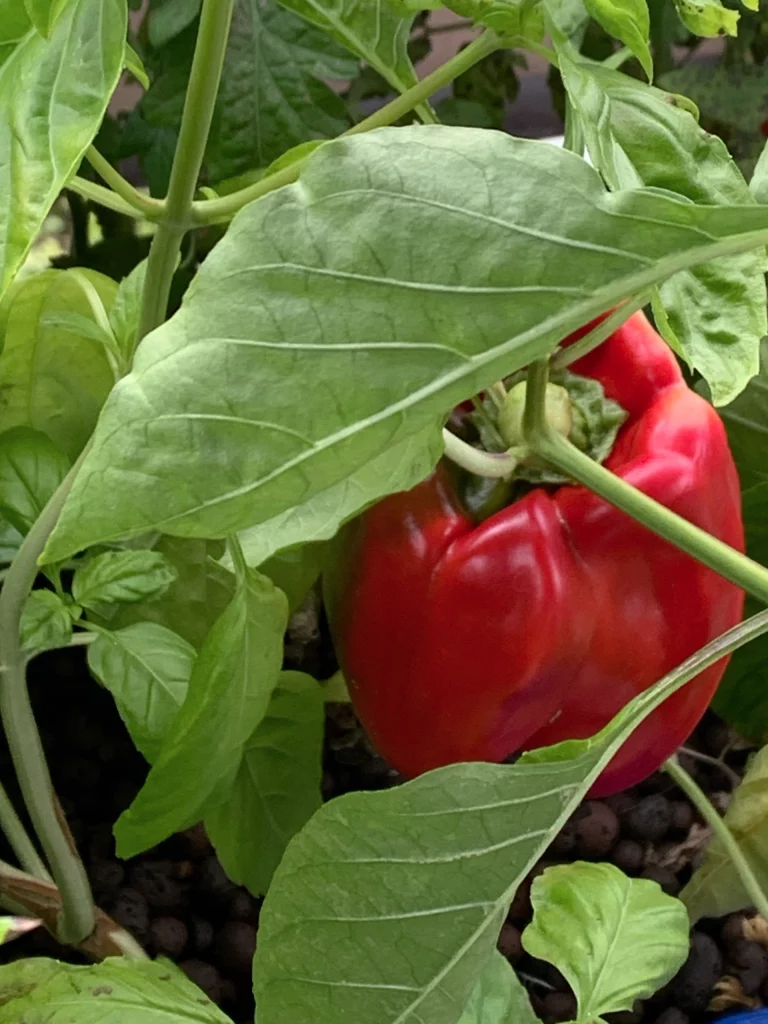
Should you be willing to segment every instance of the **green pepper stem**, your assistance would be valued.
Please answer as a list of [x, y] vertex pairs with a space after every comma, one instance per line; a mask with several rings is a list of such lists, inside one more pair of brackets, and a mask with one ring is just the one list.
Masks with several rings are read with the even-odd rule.
[[227, 46], [234, 0], [203, 0], [197, 39], [184, 105], [180, 130], [172, 166], [167, 197], [149, 253], [138, 335], [139, 341], [165, 320], [172, 281], [183, 236], [190, 226], [192, 205], [207, 142]]
[[494, 479], [501, 479], [513, 473], [519, 461], [518, 457], [510, 453], [492, 453], [480, 450], [466, 443], [445, 428], [443, 434], [445, 449], [444, 454], [452, 461], [464, 469], [477, 475]]
[[768, 919], [768, 900], [740, 846], [726, 823], [694, 780], [680, 765], [675, 756], [665, 762], [664, 769], [696, 807], [727, 853], [751, 901], [763, 917]]
[[[344, 133], [341, 137], [352, 136], [392, 124], [481, 60], [502, 47], [499, 37], [491, 30], [487, 30], [470, 44], [415, 85]], [[194, 219], [199, 224], [210, 224], [230, 220], [242, 207], [274, 190], [296, 181], [306, 162], [306, 157], [237, 192], [214, 199], [198, 201], [193, 204]]]
[[62, 909], [56, 937], [65, 944], [79, 944], [93, 931], [95, 920], [94, 904], [85, 870], [60, 812], [53, 789], [43, 748], [30, 703], [26, 680], [26, 656], [21, 647], [20, 626], [22, 612], [38, 572], [37, 561], [54, 526], [88, 450], [87, 446], [44, 508], [22, 543], [11, 565], [0, 593], [0, 713], [25, 804], [61, 895]]

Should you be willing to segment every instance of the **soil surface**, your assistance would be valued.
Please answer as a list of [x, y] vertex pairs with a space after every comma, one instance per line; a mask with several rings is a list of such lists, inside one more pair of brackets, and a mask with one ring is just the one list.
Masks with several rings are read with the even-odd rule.
[[[44, 654], [31, 664], [30, 689], [56, 788], [85, 861], [97, 902], [153, 953], [169, 957], [239, 1024], [254, 1021], [250, 965], [256, 945], [261, 901], [227, 879], [201, 826], [194, 827], [128, 863], [116, 859], [111, 829], [116, 818], [133, 800], [147, 774], [147, 765], [133, 747], [109, 695], [88, 675], [82, 648]], [[564, 828], [532, 875], [548, 865], [576, 860], [610, 861], [630, 875], [654, 879], [671, 895], [681, 891], [709, 836], [689, 801], [661, 772], [634, 789], [605, 800], [584, 802]], [[700, 922], [692, 932], [690, 957], [679, 973], [657, 996], [627, 1012], [608, 1017], [612, 1024], [704, 1024], [717, 1019], [721, 1011], [768, 1004], [768, 948], [753, 938], [768, 932], [750, 923], [751, 913]], [[349, 706], [328, 705], [323, 796], [327, 800], [350, 790], [385, 788], [402, 781], [371, 749]], [[520, 936], [531, 915], [528, 879], [518, 892], [498, 944], [529, 990], [534, 1008], [545, 1024], [571, 1020], [576, 1014], [576, 1002], [560, 972], [523, 952]], [[690, 747], [709, 760], [683, 753], [680, 760], [724, 813], [735, 782], [744, 769], [749, 749], [710, 713], [690, 741]], [[328, 639], [311, 604], [295, 617], [286, 642], [286, 663], [327, 679], [334, 667]], [[40, 929], [0, 949], [0, 963], [23, 956], [73, 957]], [[0, 776], [13, 796], [18, 796], [5, 747], [0, 750]]]

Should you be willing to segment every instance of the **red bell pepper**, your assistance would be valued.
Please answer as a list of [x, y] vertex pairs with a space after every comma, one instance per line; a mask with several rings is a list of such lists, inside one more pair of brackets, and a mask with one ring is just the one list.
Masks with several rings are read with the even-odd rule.
[[[581, 486], [537, 487], [479, 524], [462, 505], [450, 473], [443, 464], [423, 484], [379, 502], [341, 532], [327, 589], [331, 626], [353, 704], [375, 746], [393, 766], [408, 776], [458, 761], [502, 761], [515, 752], [594, 734], [626, 703], [707, 642], [741, 620], [744, 592]], [[595, 378], [629, 414], [604, 465], [642, 491], [733, 547], [743, 550], [739, 481], [721, 420], [710, 404], [687, 387], [673, 355], [642, 314], [635, 314], [600, 347], [571, 366], [576, 374]], [[727, 664], [725, 658], [672, 696], [637, 729], [594, 786], [593, 796], [614, 793], [647, 777], [688, 737], [706, 709]]]

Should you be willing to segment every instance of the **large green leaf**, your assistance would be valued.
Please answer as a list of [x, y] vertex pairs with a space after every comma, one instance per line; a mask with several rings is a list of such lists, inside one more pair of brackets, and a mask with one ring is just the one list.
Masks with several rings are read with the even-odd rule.
[[[591, 159], [614, 190], [633, 188], [640, 185], [666, 189], [699, 204], [753, 204], [754, 198], [721, 139], [703, 132], [690, 112], [675, 105], [668, 94], [611, 69], [562, 54], [561, 70], [568, 94], [579, 113]], [[759, 342], [768, 330], [766, 316], [765, 251], [755, 251], [719, 259], [676, 274], [662, 285], [661, 296], [668, 324], [689, 363], [697, 368], [710, 384], [714, 404], [722, 405], [732, 400], [758, 370]]]
[[199, 13], [202, 0], [152, 0], [148, 14], [147, 25], [149, 41], [153, 47], [160, 48], [183, 31], [196, 19]]
[[535, 0], [450, 0], [447, 6], [456, 13], [488, 27], [503, 36], [518, 37], [540, 41], [544, 34], [543, 19], [541, 12], [542, 5]]
[[[5, 427], [28, 426], [45, 433], [72, 458], [76, 457], [93, 431], [101, 407], [114, 382], [114, 376], [103, 346], [88, 333], [54, 325], [62, 315], [78, 314], [95, 325], [87, 298], [76, 278], [65, 271], [47, 270], [24, 280], [8, 295], [0, 322], [0, 419]], [[98, 294], [107, 311], [112, 306], [117, 290], [116, 283], [98, 272], [81, 269]]]
[[535, 915], [522, 936], [524, 948], [533, 956], [554, 964], [567, 979], [578, 1000], [578, 1019], [586, 1024], [601, 1019], [606, 1014], [632, 1009], [636, 1000], [651, 996], [677, 973], [689, 954], [689, 920], [683, 903], [663, 893], [657, 882], [629, 877], [612, 864], [576, 863], [551, 867], [535, 879], [530, 893]]
[[534, 1013], [527, 993], [510, 964], [498, 951], [492, 957], [485, 969], [481, 972], [458, 1024], [539, 1024], [539, 1020]]
[[105, 603], [134, 603], [154, 600], [163, 595], [177, 578], [176, 570], [161, 552], [143, 550], [128, 551], [109, 551], [96, 555], [76, 570], [72, 583], [72, 593], [76, 602], [86, 608], [98, 610]]
[[0, 515], [20, 533], [26, 534], [37, 519], [48, 501], [68, 472], [70, 464], [67, 458], [45, 434], [23, 427], [16, 427], [0, 434]]
[[[725, 821], [747, 859], [761, 889], [765, 892], [768, 887], [768, 747], [763, 747], [754, 758], [744, 778], [737, 789], [725, 815]], [[708, 846], [705, 858], [681, 893], [681, 897], [687, 906], [693, 923], [702, 917], [719, 917], [752, 905], [753, 899], [746, 891], [728, 853], [715, 836]]]
[[88, 668], [104, 687], [109, 690], [135, 745], [151, 764], [160, 756], [163, 743], [186, 697], [196, 654], [195, 649], [184, 639], [161, 625], [142, 621], [118, 630], [101, 632], [87, 649]]
[[344, 480], [390, 446], [429, 428], [457, 402], [553, 349], [563, 336], [620, 300], [698, 261], [763, 243], [768, 210], [759, 206], [704, 208], [654, 189], [607, 194], [596, 172], [578, 157], [553, 146], [470, 129], [425, 126], [381, 131], [329, 143], [313, 153], [299, 181], [244, 208], [202, 267], [176, 316], [143, 341], [131, 373], [114, 389], [102, 415], [93, 444], [44, 556], [59, 559], [93, 543], [159, 528], [172, 534], [222, 536], [276, 516]]
[[70, 0], [57, 20], [49, 41], [30, 26], [0, 67], [0, 297], [12, 280], [59, 192], [77, 167], [96, 134], [123, 68], [127, 18], [126, 0]]
[[34, 653], [66, 646], [72, 635], [72, 618], [67, 606], [59, 595], [50, 590], [38, 589], [31, 593], [24, 606], [20, 628], [21, 646], [25, 651]]
[[241, 762], [243, 747], [265, 714], [282, 663], [282, 642], [287, 620], [287, 601], [268, 579], [248, 569], [229, 606], [215, 623], [202, 646], [191, 675], [187, 697], [136, 800], [116, 823], [115, 831], [120, 857], [128, 858], [158, 843], [173, 833], [200, 820], [202, 809], [216, 793], [221, 800]]
[[173, 964], [167, 961], [136, 960], [121, 957], [108, 959], [92, 966], [77, 966], [41, 958], [20, 960], [0, 967], [0, 1024], [112, 1024], [231, 1024], [230, 1020]]
[[265, 893], [288, 842], [305, 824], [321, 804], [321, 762], [324, 722], [324, 701], [322, 688], [314, 679], [300, 672], [283, 672], [273, 693], [265, 716], [246, 743], [238, 771], [225, 799], [204, 816], [206, 829], [229, 879], [246, 886], [255, 896]]
[[[345, 1020], [379, 1024], [412, 1021], [421, 1024], [457, 1024], [480, 974], [492, 960], [499, 931], [515, 891], [602, 770], [636, 726], [692, 673], [704, 666], [701, 660], [677, 670], [627, 705], [601, 733], [587, 741], [572, 741], [524, 755], [516, 765], [464, 764], [438, 769], [395, 789], [374, 793], [352, 793], [326, 803], [289, 845], [262, 908], [253, 974], [260, 1024], [335, 1024]], [[713, 664], [725, 649], [720, 642], [708, 648], [706, 664]]]

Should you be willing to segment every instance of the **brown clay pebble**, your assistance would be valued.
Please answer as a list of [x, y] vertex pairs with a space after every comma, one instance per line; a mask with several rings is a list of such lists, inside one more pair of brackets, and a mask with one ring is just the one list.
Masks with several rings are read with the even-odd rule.
[[186, 948], [189, 937], [187, 925], [178, 918], [170, 917], [157, 917], [150, 924], [150, 941], [156, 953], [178, 961]]
[[632, 796], [626, 792], [620, 792], [604, 799], [604, 803], [611, 808], [620, 819], [624, 817], [637, 804], [637, 798]]
[[522, 881], [517, 890], [511, 904], [508, 917], [514, 920], [524, 920], [531, 917], [532, 909], [530, 898], [531, 881], [528, 877]]
[[181, 887], [174, 877], [175, 873], [175, 864], [171, 861], [140, 861], [130, 868], [129, 879], [132, 887], [143, 894], [151, 907], [157, 910], [169, 910], [183, 905], [183, 893]]
[[214, 927], [210, 922], [203, 918], [195, 916], [191, 919], [189, 928], [191, 943], [193, 948], [196, 953], [202, 953], [209, 949], [213, 942], [214, 936]]
[[587, 858], [603, 857], [610, 852], [618, 839], [620, 831], [620, 825], [616, 813], [603, 802], [587, 801], [574, 817], [575, 850], [581, 856]]
[[727, 973], [735, 975], [740, 981], [746, 995], [753, 996], [759, 991], [763, 982], [768, 975], [768, 953], [756, 943], [744, 939], [732, 944], [728, 951], [726, 967]]
[[216, 1003], [220, 1002], [222, 993], [222, 979], [217, 969], [212, 964], [196, 959], [191, 959], [181, 963], [179, 967], [195, 985], [199, 987], [208, 997], [212, 1001]]
[[672, 1007], [667, 1009], [655, 1020], [654, 1024], [690, 1024], [690, 1017], [677, 1007]]
[[202, 861], [197, 874], [196, 885], [199, 892], [211, 906], [221, 910], [226, 910], [231, 894], [237, 887], [227, 876], [218, 860], [214, 855]]
[[677, 831], [684, 832], [688, 832], [693, 824], [695, 819], [695, 814], [692, 806], [687, 801], [675, 800], [670, 803], [671, 809], [671, 828]]
[[513, 964], [519, 960], [523, 952], [521, 941], [521, 934], [520, 930], [507, 921], [502, 927], [497, 945], [500, 952]]
[[739, 913], [729, 914], [725, 919], [721, 927], [720, 936], [722, 943], [727, 947], [740, 942], [744, 940], [744, 926], [745, 918], [743, 914]]
[[573, 854], [576, 844], [575, 822], [573, 818], [568, 820], [561, 830], [552, 842], [547, 852], [556, 857], [566, 857]]
[[230, 979], [222, 979], [221, 1002], [222, 1004], [231, 1006], [237, 1004], [239, 995], [238, 988], [235, 982]]
[[707, 1007], [713, 989], [723, 972], [722, 956], [716, 944], [711, 937], [701, 932], [693, 932], [691, 938], [691, 947], [687, 961], [669, 985], [671, 1000], [681, 1009], [689, 1013], [700, 1013]]
[[637, 804], [625, 817], [625, 824], [628, 832], [635, 838], [649, 842], [657, 842], [663, 839], [669, 830], [671, 823], [671, 810], [670, 801], [664, 796], [660, 794], [653, 794], [642, 799]]
[[88, 874], [94, 894], [98, 903], [104, 904], [114, 900], [125, 879], [125, 870], [122, 864], [115, 860], [96, 859], [92, 861], [89, 867]]
[[575, 997], [571, 993], [561, 992], [553, 992], [547, 994], [542, 1001], [544, 1021], [550, 1024], [574, 1020], [577, 1014], [577, 1005]]
[[637, 1003], [638, 1009], [619, 1011], [605, 1016], [606, 1024], [643, 1024], [643, 1012]]
[[641, 873], [640, 878], [647, 879], [658, 883], [662, 889], [668, 895], [675, 896], [681, 891], [681, 885], [675, 873], [669, 868], [657, 865], [650, 865]]
[[644, 858], [644, 852], [642, 846], [637, 841], [628, 839], [621, 839], [614, 848], [611, 854], [611, 859], [614, 864], [624, 872], [629, 875], [636, 874], [642, 866]]
[[228, 903], [227, 912], [228, 919], [235, 921], [239, 921], [252, 922], [255, 914], [255, 907], [254, 900], [245, 889], [237, 889], [231, 896]]
[[144, 895], [128, 886], [120, 890], [111, 910], [111, 915], [115, 921], [131, 933], [136, 940], [143, 944], [147, 939], [149, 932], [149, 907]]
[[183, 851], [183, 855], [191, 859], [198, 860], [211, 855], [213, 849], [202, 822], [187, 829], [178, 835], [177, 839]]
[[215, 937], [212, 949], [212, 955], [219, 968], [229, 974], [250, 974], [253, 965], [253, 961], [256, 945], [256, 929], [244, 922], [230, 921], [221, 928]]

